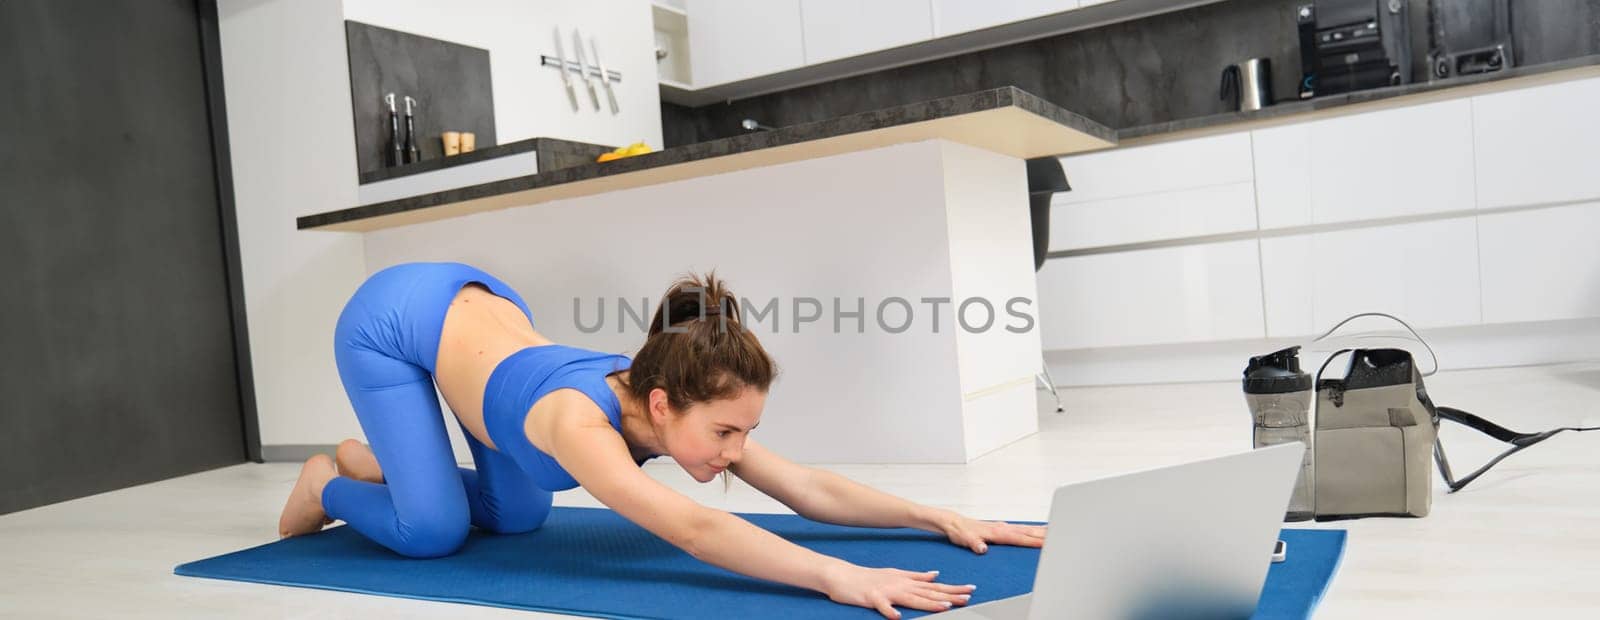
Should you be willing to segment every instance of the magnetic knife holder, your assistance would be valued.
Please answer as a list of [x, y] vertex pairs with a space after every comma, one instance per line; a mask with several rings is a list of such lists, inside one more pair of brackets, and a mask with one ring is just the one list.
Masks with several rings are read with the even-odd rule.
[[[591, 65], [586, 67], [575, 61], [566, 61], [564, 68], [562, 62], [557, 58], [546, 55], [541, 55], [541, 66], [561, 68], [576, 74], [585, 75], [601, 80], [602, 76], [598, 68]], [[609, 81], [620, 83], [623, 75], [618, 71], [608, 70], [603, 78]]]

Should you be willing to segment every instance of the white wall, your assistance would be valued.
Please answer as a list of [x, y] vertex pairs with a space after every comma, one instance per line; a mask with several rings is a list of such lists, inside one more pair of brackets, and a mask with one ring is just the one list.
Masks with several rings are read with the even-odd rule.
[[[343, 0], [345, 19], [453, 42], [489, 50], [497, 135], [502, 143], [537, 137], [550, 137], [622, 146], [641, 140], [658, 149], [662, 148], [659, 100], [652, 17], [649, 0], [606, 0], [593, 2], [505, 0]], [[602, 106], [596, 112], [581, 82], [573, 76], [580, 107], [573, 112], [557, 70], [540, 66], [540, 54], [555, 56], [553, 28], [561, 28], [563, 48], [569, 60], [573, 60], [572, 29], [577, 28], [584, 37], [586, 59], [595, 61], [587, 44], [591, 36], [595, 37], [608, 70], [622, 73], [622, 81], [613, 83], [621, 112], [613, 116], [598, 80], [593, 81]]]
[[296, 231], [295, 216], [349, 207], [356, 201], [356, 165], [341, 7], [323, 0], [221, 0], [218, 11], [232, 169], [255, 392], [263, 445], [332, 443], [360, 432], [337, 375], [332, 352], [332, 329], [342, 305], [366, 274], [360, 235]]
[[[361, 235], [295, 230], [294, 217], [357, 205], [357, 179], [344, 26], [345, 18], [490, 49], [498, 135], [503, 142], [541, 136], [621, 145], [642, 140], [659, 148], [661, 133], [649, 6], [646, 0], [608, 0], [604, 2], [402, 2], [298, 0], [220, 0], [219, 11], [222, 58], [254, 384], [263, 446], [326, 445], [361, 433], [338, 378], [332, 354], [332, 328], [343, 305], [368, 272]], [[572, 113], [556, 70], [538, 67], [538, 53], [553, 53], [551, 28], [559, 24], [568, 38], [572, 27], [597, 36], [608, 69], [622, 72], [624, 81], [615, 84], [622, 113], [613, 117], [602, 96], [602, 111], [594, 112], [579, 84], [581, 112]]]

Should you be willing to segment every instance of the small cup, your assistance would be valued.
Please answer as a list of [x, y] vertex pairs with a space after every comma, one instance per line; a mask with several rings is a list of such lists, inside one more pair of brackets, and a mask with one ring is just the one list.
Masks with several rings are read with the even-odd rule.
[[442, 139], [444, 155], [449, 156], [456, 155], [462, 152], [462, 133], [454, 131], [446, 131], [442, 133]]
[[476, 137], [474, 132], [461, 132], [459, 137], [460, 141], [460, 152], [463, 153], [471, 152], [475, 150], [475, 143]]

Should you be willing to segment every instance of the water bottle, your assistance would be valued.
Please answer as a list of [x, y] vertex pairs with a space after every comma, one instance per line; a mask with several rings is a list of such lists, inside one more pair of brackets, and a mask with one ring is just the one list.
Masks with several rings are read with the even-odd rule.
[[1312, 519], [1315, 515], [1313, 499], [1313, 458], [1311, 430], [1309, 420], [1314, 394], [1312, 377], [1301, 370], [1298, 357], [1299, 345], [1268, 354], [1251, 358], [1243, 374], [1243, 391], [1254, 421], [1253, 446], [1259, 448], [1294, 441], [1301, 442], [1307, 447], [1286, 514], [1286, 521], [1303, 521]]

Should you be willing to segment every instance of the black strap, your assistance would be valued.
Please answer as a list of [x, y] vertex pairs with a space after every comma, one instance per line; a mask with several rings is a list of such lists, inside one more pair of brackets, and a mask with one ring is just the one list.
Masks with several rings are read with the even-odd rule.
[[1455, 480], [1449, 466], [1441, 442], [1436, 440], [1434, 451], [1435, 460], [1452, 493], [1460, 490], [1498, 463], [1515, 453], [1532, 446], [1564, 431], [1572, 431], [1579, 432], [1600, 430], [1600, 427], [1563, 427], [1537, 433], [1522, 433], [1510, 430], [1468, 412], [1453, 408], [1440, 406], [1435, 408], [1438, 417], [1473, 429], [1513, 446], [1461, 480]]

